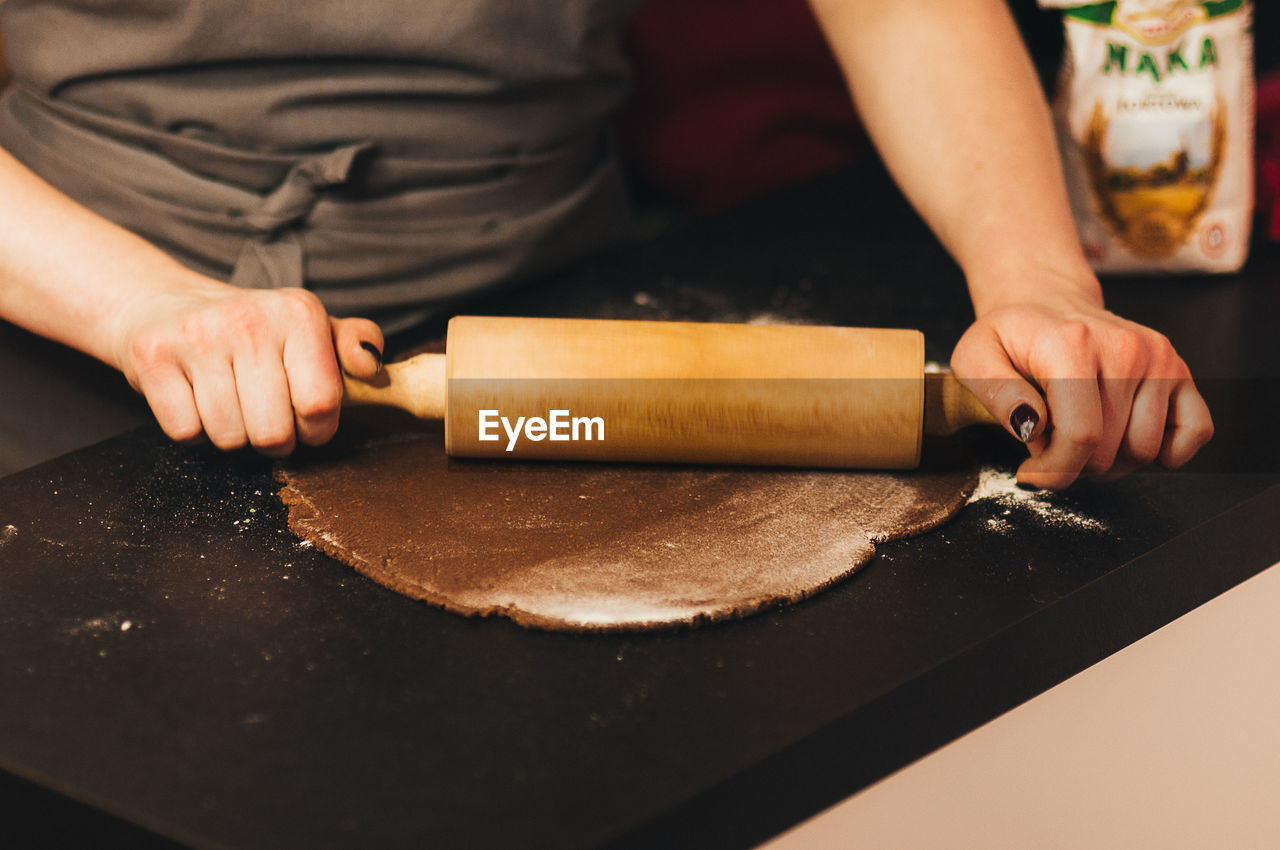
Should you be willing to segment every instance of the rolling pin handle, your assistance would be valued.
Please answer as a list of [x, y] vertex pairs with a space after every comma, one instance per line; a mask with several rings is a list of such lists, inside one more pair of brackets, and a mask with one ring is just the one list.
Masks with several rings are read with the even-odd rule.
[[383, 406], [399, 408], [421, 419], [444, 419], [446, 407], [446, 381], [445, 372], [446, 356], [442, 354], [422, 354], [402, 362], [388, 364], [371, 380], [365, 381], [343, 373], [344, 406]]
[[999, 424], [978, 399], [951, 374], [940, 372], [927, 372], [925, 376], [925, 399], [924, 434], [934, 436], [950, 435], [967, 426], [979, 424]]

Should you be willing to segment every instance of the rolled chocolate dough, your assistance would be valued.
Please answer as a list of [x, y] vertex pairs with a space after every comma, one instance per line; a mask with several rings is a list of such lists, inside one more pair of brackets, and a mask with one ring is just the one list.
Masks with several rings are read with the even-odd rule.
[[293, 532], [392, 590], [468, 616], [504, 615], [524, 626], [563, 631], [633, 631], [692, 625], [747, 615], [779, 603], [800, 600], [851, 575], [874, 556], [874, 542], [912, 535], [944, 523], [961, 508], [976, 484], [977, 467], [892, 473], [457, 460], [444, 455], [442, 433], [429, 427], [417, 432], [367, 437], [275, 468]]

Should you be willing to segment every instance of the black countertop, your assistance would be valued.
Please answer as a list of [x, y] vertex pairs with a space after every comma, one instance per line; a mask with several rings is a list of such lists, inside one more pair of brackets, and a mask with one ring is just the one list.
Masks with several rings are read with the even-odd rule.
[[[647, 636], [573, 636], [533, 632], [499, 620], [467, 620], [394, 595], [291, 537], [265, 460], [172, 446], [153, 428], [133, 432], [0, 480], [0, 759], [11, 824], [57, 831], [80, 817], [99, 835], [131, 835], [129, 823], [196, 847], [428, 846], [437, 847], [751, 846], [1007, 710], [1280, 560], [1280, 458], [1271, 435], [1278, 410], [1280, 245], [1259, 242], [1245, 272], [1222, 278], [1116, 280], [1107, 287], [1112, 308], [1166, 331], [1192, 366], [1218, 420], [1218, 436], [1186, 472], [1145, 472], [1109, 485], [1084, 484], [1048, 500], [1052, 511], [997, 500], [974, 503], [943, 530], [882, 546], [880, 557], [855, 578], [807, 602], [727, 624]], [[735, 321], [767, 316], [835, 324], [924, 328], [931, 358], [943, 360], [970, 318], [959, 272], [874, 169], [862, 165], [671, 232], [470, 311]], [[1019, 449], [997, 434], [965, 438], [994, 468], [1012, 470]]]

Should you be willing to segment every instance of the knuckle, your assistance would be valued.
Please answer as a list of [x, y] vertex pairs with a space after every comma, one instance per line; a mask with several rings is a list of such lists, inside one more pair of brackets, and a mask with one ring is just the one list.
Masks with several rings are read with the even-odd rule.
[[1139, 377], [1143, 372], [1148, 362], [1148, 344], [1141, 334], [1135, 331], [1125, 330], [1118, 334], [1113, 342], [1111, 355], [1114, 365], [1123, 377]]
[[1126, 451], [1134, 461], [1141, 465], [1148, 465], [1154, 463], [1159, 455], [1161, 447], [1160, 443], [1153, 441], [1144, 441], [1144, 442], [1130, 445]]
[[246, 435], [242, 432], [233, 433], [231, 432], [213, 432], [208, 434], [210, 440], [215, 446], [221, 450], [228, 451], [244, 448], [248, 442]]
[[1102, 434], [1096, 430], [1086, 428], [1077, 430], [1057, 430], [1053, 437], [1056, 443], [1070, 449], [1071, 454], [1077, 457], [1084, 456], [1092, 457], [1097, 451], [1098, 445], [1102, 444]]
[[309, 446], [319, 446], [328, 442], [336, 433], [338, 426], [337, 416], [332, 418], [312, 425], [300, 434], [301, 442]]
[[176, 323], [177, 332], [183, 341], [199, 344], [211, 336], [207, 314], [203, 312], [193, 312], [182, 315]]
[[958, 377], [971, 375], [974, 370], [970, 367], [973, 357], [970, 353], [969, 349], [962, 341], [954, 350], [950, 358], [949, 364], [954, 375]]
[[225, 307], [224, 320], [231, 330], [239, 336], [254, 339], [260, 338], [269, 330], [270, 322], [262, 307], [256, 299], [238, 299]]
[[293, 321], [315, 321], [323, 319], [328, 315], [320, 300], [315, 294], [307, 290], [299, 288], [281, 289], [276, 292], [283, 308]]
[[176, 443], [190, 443], [199, 439], [204, 433], [199, 423], [187, 422], [185, 423], [162, 423], [162, 428], [168, 437]]
[[963, 360], [971, 356], [972, 349], [979, 344], [980, 328], [981, 319], [974, 322], [962, 335], [954, 347], [951, 357], [951, 363], [954, 368], [957, 360]]
[[195, 347], [195, 351], [206, 351], [226, 346], [231, 338], [254, 338], [265, 326], [265, 320], [255, 299], [241, 297], [182, 314], [177, 323], [178, 332], [184, 341]]
[[1059, 325], [1055, 334], [1058, 341], [1068, 348], [1079, 351], [1084, 351], [1090, 347], [1093, 339], [1093, 335], [1088, 323], [1082, 320], [1067, 320]]
[[299, 416], [308, 420], [329, 417], [336, 413], [340, 406], [342, 398], [342, 388], [338, 382], [328, 383], [322, 388], [318, 388], [295, 402], [295, 411]]
[[1069, 424], [1057, 429], [1055, 436], [1060, 440], [1073, 447], [1092, 451], [1099, 446], [1102, 436], [1101, 429], [1087, 424]]
[[1118, 453], [1116, 448], [1107, 450], [1098, 450], [1092, 455], [1086, 463], [1084, 468], [1086, 472], [1093, 474], [1099, 474], [1107, 472], [1115, 465]]
[[1120, 447], [1116, 444], [1100, 444], [1091, 456], [1090, 462], [1099, 467], [1105, 470], [1111, 468], [1116, 462], [1119, 452]]
[[1151, 331], [1148, 341], [1148, 350], [1150, 354], [1150, 360], [1155, 372], [1164, 377], [1180, 376], [1182, 362], [1169, 339], [1159, 332]]
[[295, 440], [295, 435], [291, 423], [288, 427], [277, 425], [260, 429], [250, 436], [250, 441], [255, 448], [269, 450], [275, 450], [291, 448]]
[[1152, 350], [1162, 355], [1171, 357], [1176, 355], [1175, 349], [1170, 339], [1161, 332], [1153, 330], [1149, 330], [1150, 338], [1149, 344]]
[[967, 337], [960, 341], [952, 352], [949, 363], [952, 373], [961, 380], [990, 378], [992, 371], [992, 361], [1005, 356], [1002, 351], [994, 351], [988, 341], [972, 337]]
[[129, 357], [140, 372], [150, 371], [175, 359], [175, 353], [172, 339], [166, 334], [156, 329], [149, 329], [134, 336], [130, 341], [128, 348]]

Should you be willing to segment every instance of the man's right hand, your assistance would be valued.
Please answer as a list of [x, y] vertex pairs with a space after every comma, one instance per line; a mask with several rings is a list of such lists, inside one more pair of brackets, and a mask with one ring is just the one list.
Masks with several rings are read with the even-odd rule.
[[220, 449], [229, 450], [250, 445], [273, 458], [289, 454], [298, 442], [315, 446], [329, 440], [336, 430], [343, 392], [340, 368], [357, 378], [371, 378], [380, 368], [380, 359], [365, 344], [381, 353], [384, 341], [377, 325], [367, 319], [332, 319], [314, 294], [303, 289], [243, 290], [195, 274], [168, 291], [137, 296], [121, 311], [116, 324], [116, 365], [147, 401], [166, 435], [184, 444], [206, 438]]

